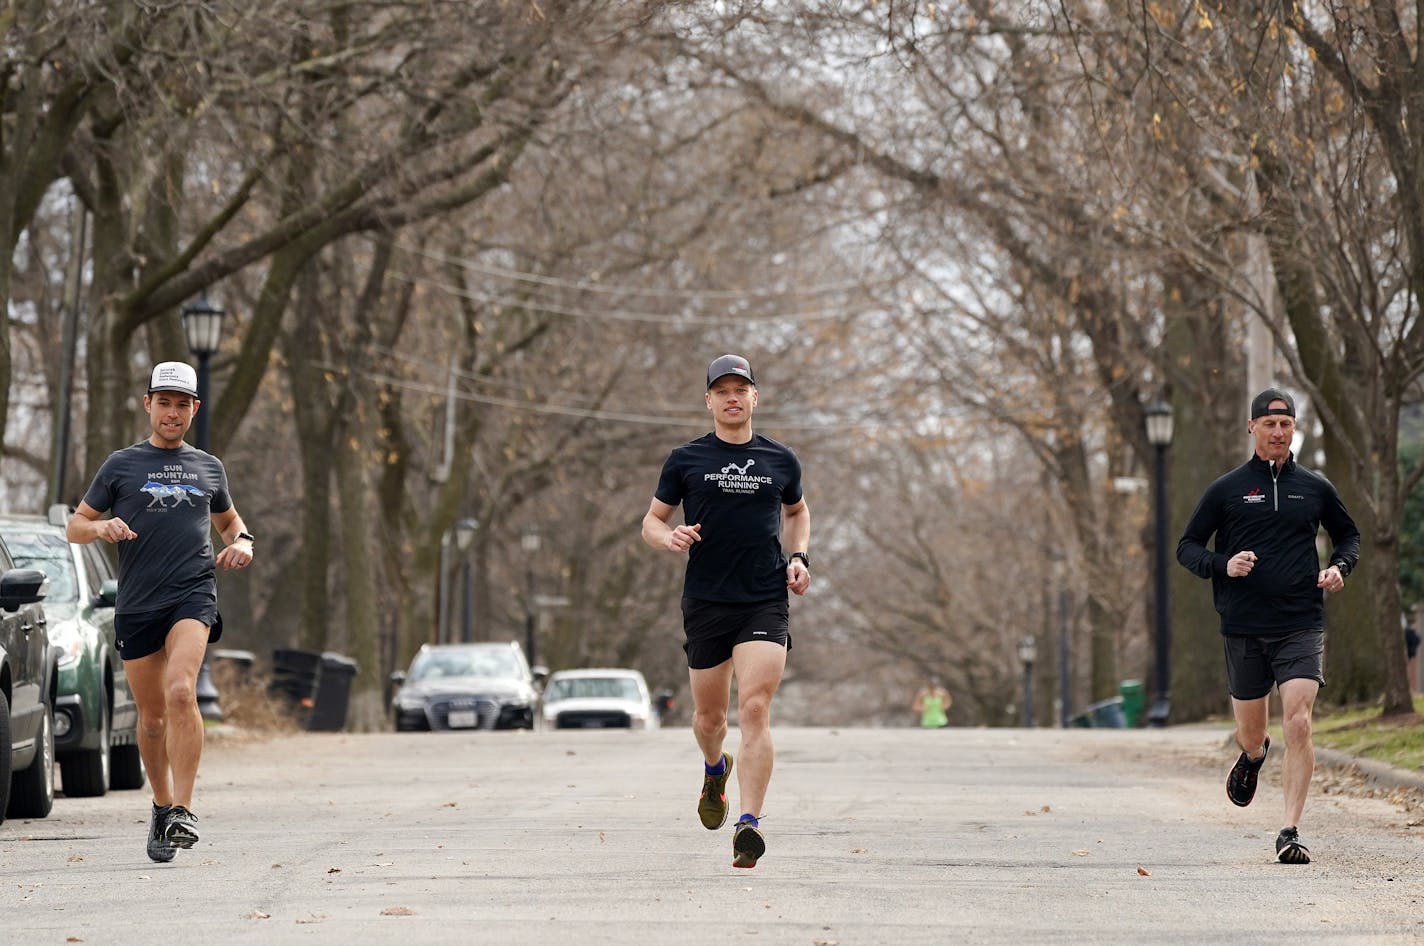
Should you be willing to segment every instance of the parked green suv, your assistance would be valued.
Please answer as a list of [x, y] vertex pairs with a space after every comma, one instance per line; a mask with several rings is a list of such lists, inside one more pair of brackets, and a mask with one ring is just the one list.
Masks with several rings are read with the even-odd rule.
[[17, 567], [41, 569], [49, 577], [49, 592], [43, 603], [51, 645], [58, 653], [58, 688], [54, 707], [55, 729], [55, 754], [59, 764], [63, 794], [70, 797], [99, 796], [112, 789], [138, 789], [146, 783], [137, 745], [137, 711], [115, 643], [114, 617], [117, 583], [109, 560], [100, 544], [78, 545], [67, 542], [64, 526], [70, 513], [66, 507], [56, 506], [48, 517], [0, 514], [0, 533]]

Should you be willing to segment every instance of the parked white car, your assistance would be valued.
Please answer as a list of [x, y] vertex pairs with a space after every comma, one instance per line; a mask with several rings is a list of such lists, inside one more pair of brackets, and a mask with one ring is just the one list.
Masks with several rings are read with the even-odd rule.
[[549, 678], [543, 693], [542, 717], [546, 728], [572, 729], [583, 728], [611, 728], [656, 729], [660, 722], [643, 675], [638, 670], [613, 668], [591, 668], [555, 672]]

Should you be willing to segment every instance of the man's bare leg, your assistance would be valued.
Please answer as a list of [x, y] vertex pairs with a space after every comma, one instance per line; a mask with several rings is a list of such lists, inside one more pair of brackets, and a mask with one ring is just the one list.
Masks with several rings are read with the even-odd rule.
[[1302, 815], [1314, 766], [1313, 732], [1312, 721], [1313, 706], [1320, 685], [1314, 679], [1292, 679], [1280, 684], [1286, 752], [1282, 772], [1282, 785], [1285, 798], [1285, 827], [1297, 826]]
[[787, 651], [784, 645], [767, 641], [752, 641], [739, 644], [733, 650], [733, 661], [737, 681], [740, 735], [738, 781], [741, 812], [760, 816], [774, 765], [774, 748], [770, 726], [771, 702], [784, 674]]
[[167, 659], [163, 682], [167, 722], [166, 754], [171, 767], [173, 803], [186, 808], [190, 808], [204, 741], [203, 722], [196, 698], [196, 682], [206, 650], [209, 629], [196, 619], [185, 619], [178, 622], [169, 633], [165, 647]]
[[707, 765], [715, 765], [720, 761], [726, 736], [728, 731], [727, 720], [733, 663], [729, 660], [712, 668], [689, 670], [693, 708], [693, 733]]
[[1233, 697], [1232, 704], [1236, 725], [1235, 739], [1241, 750], [1254, 759], [1260, 757], [1267, 733], [1268, 723], [1268, 696], [1253, 700], [1240, 700]]

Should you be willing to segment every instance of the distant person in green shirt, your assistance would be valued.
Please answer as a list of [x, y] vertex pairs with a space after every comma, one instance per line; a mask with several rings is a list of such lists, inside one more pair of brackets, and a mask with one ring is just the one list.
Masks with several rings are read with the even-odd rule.
[[920, 690], [916, 696], [912, 707], [915, 712], [920, 714], [920, 724], [922, 728], [942, 728], [948, 725], [947, 711], [952, 704], [952, 697], [940, 684], [937, 678], [931, 678], [928, 684]]

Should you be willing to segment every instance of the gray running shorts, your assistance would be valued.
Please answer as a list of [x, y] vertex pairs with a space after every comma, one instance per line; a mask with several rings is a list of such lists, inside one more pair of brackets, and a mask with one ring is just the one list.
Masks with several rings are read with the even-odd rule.
[[1323, 667], [1324, 629], [1312, 629], [1271, 637], [1225, 636], [1224, 643], [1229, 694], [1239, 700], [1255, 700], [1268, 695], [1274, 686], [1292, 679], [1312, 679], [1324, 687]]

